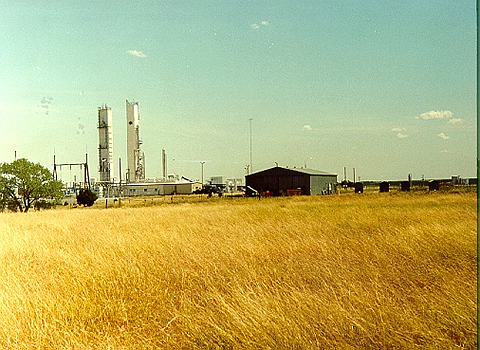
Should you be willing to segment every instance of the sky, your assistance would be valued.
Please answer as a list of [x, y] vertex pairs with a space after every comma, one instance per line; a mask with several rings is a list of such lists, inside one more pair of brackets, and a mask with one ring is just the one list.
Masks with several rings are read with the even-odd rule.
[[[269, 0], [141, 1], [2, 0], [0, 19], [0, 163], [23, 157], [52, 169], [54, 153], [58, 163], [83, 162], [88, 152], [90, 175], [98, 178], [98, 107], [107, 104], [113, 112], [114, 177], [118, 179], [118, 160], [122, 157], [123, 173], [126, 167], [126, 121], [125, 100], [139, 102], [141, 135], [147, 178], [160, 177], [162, 173], [161, 149], [166, 149], [168, 172], [200, 180], [203, 162], [205, 180], [213, 176], [236, 178], [275, 166], [304, 167], [337, 174], [340, 182], [346, 166], [348, 179], [353, 180], [353, 167], [359, 180], [400, 180], [412, 175], [414, 179], [448, 178], [455, 174], [467, 178], [476, 176], [476, 19], [475, 1], [425, 0], [386, 1], [382, 0], [326, 1]], [[63, 170], [62, 180], [71, 182], [72, 170]]]

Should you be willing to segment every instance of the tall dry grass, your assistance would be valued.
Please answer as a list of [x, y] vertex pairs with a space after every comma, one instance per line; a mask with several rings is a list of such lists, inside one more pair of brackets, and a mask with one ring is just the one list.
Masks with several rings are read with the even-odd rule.
[[414, 348], [449, 349], [456, 348], [475, 349], [477, 344], [476, 293], [477, 289], [476, 194], [371, 194], [322, 197], [217, 200], [140, 208], [58, 210], [23, 214], [0, 214], [0, 348], [121, 348], [125, 349], [154, 348], [189, 349], [201, 348], [394, 349]]

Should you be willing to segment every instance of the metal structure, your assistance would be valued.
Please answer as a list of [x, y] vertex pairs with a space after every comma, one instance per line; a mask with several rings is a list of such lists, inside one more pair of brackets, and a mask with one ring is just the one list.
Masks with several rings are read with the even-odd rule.
[[276, 167], [251, 174], [246, 176], [247, 195], [251, 195], [250, 187], [261, 193], [267, 194], [267, 192], [273, 196], [280, 196], [292, 194], [312, 195], [323, 194], [332, 194], [336, 193], [337, 175], [311, 169], [297, 168], [290, 169], [276, 166]]
[[249, 165], [247, 169], [247, 175], [249, 175], [252, 170], [253, 172], [252, 161], [252, 119], [254, 118], [249, 118]]
[[204, 183], [204, 167], [205, 161], [200, 161], [201, 167], [201, 182], [203, 186]]
[[166, 181], [167, 177], [167, 158], [165, 149], [163, 147], [162, 152], [162, 173], [163, 181]]
[[140, 148], [141, 144], [141, 141], [139, 137], [139, 107], [138, 102], [130, 102], [126, 99], [127, 134], [127, 182], [141, 182], [145, 181], [145, 176], [144, 153]]
[[88, 154], [86, 154], [85, 157], [85, 162], [83, 163], [56, 163], [56, 157], [54, 154], [53, 165], [53, 175], [56, 181], [57, 179], [58, 181], [58, 175], [57, 168], [60, 169], [63, 167], [69, 167], [71, 170], [72, 166], [79, 166], [83, 171], [83, 184], [82, 184], [84, 188], [89, 188], [90, 190], [90, 180], [88, 164]]
[[113, 121], [111, 108], [104, 104], [103, 106], [98, 108], [98, 121], [99, 143], [99, 181], [103, 183], [109, 183], [113, 182], [113, 129], [112, 127]]

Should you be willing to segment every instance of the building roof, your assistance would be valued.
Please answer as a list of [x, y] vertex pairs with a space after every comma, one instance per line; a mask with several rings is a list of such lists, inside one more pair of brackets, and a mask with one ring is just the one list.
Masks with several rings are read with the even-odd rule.
[[294, 168], [288, 170], [292, 170], [296, 171], [310, 175], [326, 175], [337, 176], [337, 174], [331, 173], [326, 172], [313, 169], [303, 168]]
[[262, 173], [263, 172], [279, 169], [301, 173], [314, 176], [338, 176], [338, 174], [330, 173], [313, 169], [303, 168], [297, 168], [277, 167], [272, 167], [274, 168], [265, 169], [261, 171], [256, 172], [249, 175], [246, 176], [248, 176]]
[[171, 185], [180, 185], [193, 184], [200, 183], [200, 181], [181, 181], [177, 182], [152, 182], [134, 183], [130, 183], [122, 184], [122, 186], [152, 186]]

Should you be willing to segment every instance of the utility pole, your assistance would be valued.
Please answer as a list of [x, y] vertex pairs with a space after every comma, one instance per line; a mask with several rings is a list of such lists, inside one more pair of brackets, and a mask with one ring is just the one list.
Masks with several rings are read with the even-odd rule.
[[249, 118], [249, 161], [250, 165], [249, 170], [252, 171], [253, 171], [252, 164], [252, 119], [254, 118]]

